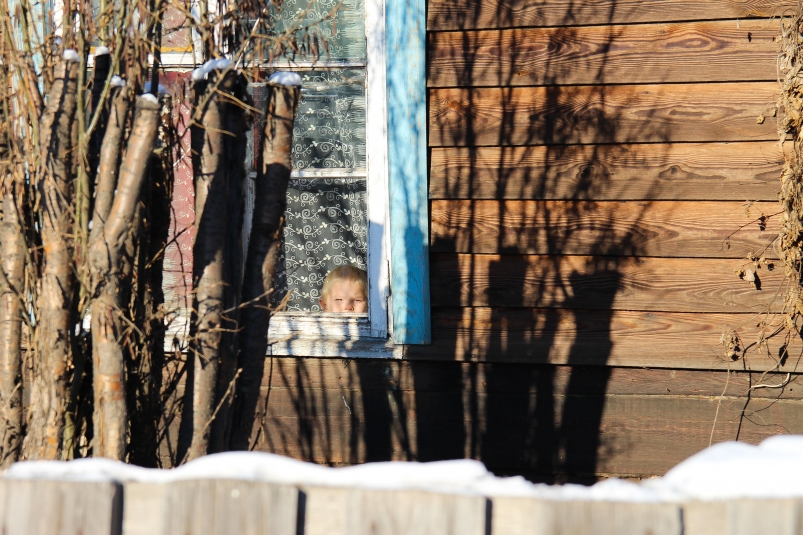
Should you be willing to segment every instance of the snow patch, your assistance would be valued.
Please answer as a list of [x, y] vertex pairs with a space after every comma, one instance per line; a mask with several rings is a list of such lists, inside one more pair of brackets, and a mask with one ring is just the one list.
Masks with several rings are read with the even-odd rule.
[[157, 97], [149, 93], [145, 93], [141, 95], [142, 99], [146, 100], [155, 104], [158, 104], [158, 100]]
[[202, 67], [199, 67], [192, 71], [192, 75], [191, 76], [193, 81], [200, 81], [206, 79], [207, 74], [208, 74], [206, 70]]
[[173, 470], [146, 469], [102, 458], [68, 461], [30, 461], [15, 463], [8, 471], [5, 477], [16, 479], [52, 479], [82, 481], [110, 481], [161, 484], [184, 480], [213, 479], [232, 479], [267, 482], [277, 484], [382, 490], [402, 490], [409, 489], [443, 493], [495, 497], [526, 497], [557, 500], [576, 500], [650, 502], [660, 501], [661, 496], [634, 483], [611, 479], [590, 488], [577, 485], [552, 486], [530, 483], [521, 477], [499, 478], [490, 473], [481, 462], [470, 460], [439, 461], [426, 463], [410, 462], [392, 462], [372, 463], [342, 468], [332, 468], [296, 460], [274, 454], [254, 452], [229, 452], [202, 457]]
[[[161, 94], [167, 94], [168, 92], [164, 85], [159, 84], [158, 87], [158, 93]], [[151, 91], [151, 82], [149, 81], [145, 83], [144, 88], [144, 92], [146, 93], [150, 93]]]
[[195, 69], [192, 73], [192, 81], [200, 81], [206, 79], [208, 74], [213, 70], [213, 65], [216, 60], [209, 60], [199, 67]]
[[233, 452], [209, 455], [172, 470], [147, 469], [101, 458], [68, 461], [28, 461], [16, 463], [5, 473], [5, 478], [166, 483], [182, 480], [211, 479], [234, 479], [293, 485], [397, 490], [408, 489], [492, 497], [526, 497], [551, 500], [596, 501], [650, 503], [675, 503], [691, 500], [722, 500], [740, 498], [786, 498], [803, 497], [803, 436], [786, 436], [770, 437], [758, 446], [732, 442], [718, 444], [691, 457], [670, 470], [665, 476], [636, 483], [615, 479], [608, 479], [590, 487], [570, 484], [555, 486], [531, 483], [520, 477], [501, 478], [493, 475], [479, 461], [461, 460], [424, 463], [410, 462], [369, 463], [345, 468], [332, 468], [296, 460], [274, 454], [254, 452]]
[[212, 62], [212, 67], [217, 70], [224, 70], [228, 69], [231, 65], [231, 61], [225, 58], [220, 58]]
[[803, 436], [780, 435], [768, 438], [757, 446], [734, 442], [720, 443], [693, 456], [674, 467], [662, 478], [646, 481], [645, 485], [649, 488], [676, 493], [689, 499], [706, 500], [723, 500], [739, 498], [782, 498], [803, 497]]
[[103, 55], [109, 55], [110, 51], [107, 47], [103, 46], [99, 46], [95, 48], [94, 57], [95, 55], [95, 57]]
[[126, 83], [120, 76], [115, 75], [111, 77], [110, 84], [113, 87], [125, 87]]
[[209, 73], [215, 70], [223, 71], [229, 68], [232, 64], [230, 60], [225, 58], [220, 58], [216, 59], [213, 59], [206, 62], [192, 72], [192, 80], [196, 82], [207, 79]]
[[279, 71], [273, 73], [269, 78], [269, 82], [280, 85], [289, 86], [301, 86], [301, 78], [299, 74], [293, 72]]
[[79, 61], [79, 56], [77, 51], [73, 49], [68, 49], [64, 51], [63, 55], [63, 59], [67, 61], [71, 61], [75, 62]]

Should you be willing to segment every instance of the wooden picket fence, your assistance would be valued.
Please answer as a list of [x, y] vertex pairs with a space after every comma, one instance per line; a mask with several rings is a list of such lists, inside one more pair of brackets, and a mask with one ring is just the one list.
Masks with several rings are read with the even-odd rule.
[[636, 503], [593, 501], [560, 501], [534, 498], [486, 497], [467, 494], [449, 494], [409, 490], [379, 490], [359, 488], [304, 487], [225, 479], [189, 480], [161, 484], [0, 479], [0, 533], [7, 535], [430, 535], [752, 535], [756, 534], [797, 535], [803, 522], [803, 500], [793, 499], [674, 503]]

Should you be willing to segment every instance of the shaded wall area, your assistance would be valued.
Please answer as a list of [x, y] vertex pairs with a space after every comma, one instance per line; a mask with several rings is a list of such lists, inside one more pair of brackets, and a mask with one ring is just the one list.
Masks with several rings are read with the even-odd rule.
[[[737, 372], [708, 371], [541, 365], [537, 364], [323, 359], [273, 357], [267, 362], [262, 401], [267, 403], [267, 417], [255, 434], [256, 449], [335, 466], [371, 461], [470, 458], [482, 460], [489, 469], [500, 475], [522, 475], [534, 481], [588, 483], [605, 476], [640, 477], [660, 475], [684, 459], [714, 443], [735, 438], [752, 443], [778, 433], [803, 433], [803, 386], [793, 381], [782, 394], [759, 388], [750, 401], [744, 396], [760, 374]], [[605, 384], [605, 390], [599, 394], [597, 384]], [[764, 377], [770, 383], [783, 377]], [[727, 379], [727, 392], [721, 397]]]
[[[406, 347], [404, 362], [270, 358], [263, 386], [268, 415], [258, 438], [258, 448], [330, 464], [348, 464], [367, 460], [477, 458], [498, 474], [523, 474], [536, 481], [590, 481], [608, 475], [642, 477], [659, 474], [713, 442], [735, 439], [756, 442], [772, 434], [802, 431], [798, 376], [801, 344], [796, 340], [783, 364], [778, 359], [780, 342], [771, 338], [765, 347], [752, 342], [781, 302], [781, 271], [762, 266], [756, 286], [738, 278], [737, 270], [753, 266], [748, 255], [772, 257], [782, 153], [777, 144], [775, 119], [778, 20], [774, 17], [797, 6], [792, 2], [599, 0], [428, 0], [428, 82], [431, 300], [433, 345]], [[743, 341], [730, 357], [719, 340], [735, 330]]]

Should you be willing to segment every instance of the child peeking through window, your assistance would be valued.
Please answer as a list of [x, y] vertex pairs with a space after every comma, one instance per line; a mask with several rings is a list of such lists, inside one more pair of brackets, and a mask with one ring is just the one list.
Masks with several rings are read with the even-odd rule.
[[367, 312], [367, 275], [365, 271], [349, 265], [342, 265], [330, 271], [325, 278], [319, 303], [323, 312]]

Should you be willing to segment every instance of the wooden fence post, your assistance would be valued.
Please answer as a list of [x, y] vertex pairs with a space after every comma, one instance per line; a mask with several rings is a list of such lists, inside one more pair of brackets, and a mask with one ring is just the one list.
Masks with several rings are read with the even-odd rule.
[[228, 535], [232, 534], [255, 535], [297, 535], [298, 489], [292, 486], [237, 480], [217, 479], [177, 481], [163, 484], [129, 483], [125, 484], [125, 499], [123, 525], [123, 535]]
[[338, 535], [346, 533], [346, 507], [350, 490], [346, 488], [303, 487], [302, 491], [299, 517], [302, 527], [299, 531], [299, 535]]
[[675, 504], [639, 503], [596, 501], [565, 501], [528, 498], [494, 498], [492, 508], [491, 535], [583, 535], [591, 533], [595, 535], [684, 535], [680, 505]]
[[726, 501], [702, 501], [690, 502], [683, 505], [684, 535], [753, 535], [765, 533], [775, 535], [799, 535], [803, 530], [803, 518], [801, 518], [801, 506], [803, 502], [799, 499], [738, 499]]
[[489, 502], [485, 497], [468, 495], [456, 495], [412, 490], [398, 491], [346, 488], [304, 487], [303, 530], [303, 535], [436, 535], [449, 534], [472, 535], [487, 535], [488, 508]]
[[112, 482], [91, 482], [7, 479], [0, 479], [0, 534], [9, 535], [122, 535], [123, 488], [120, 484]]

